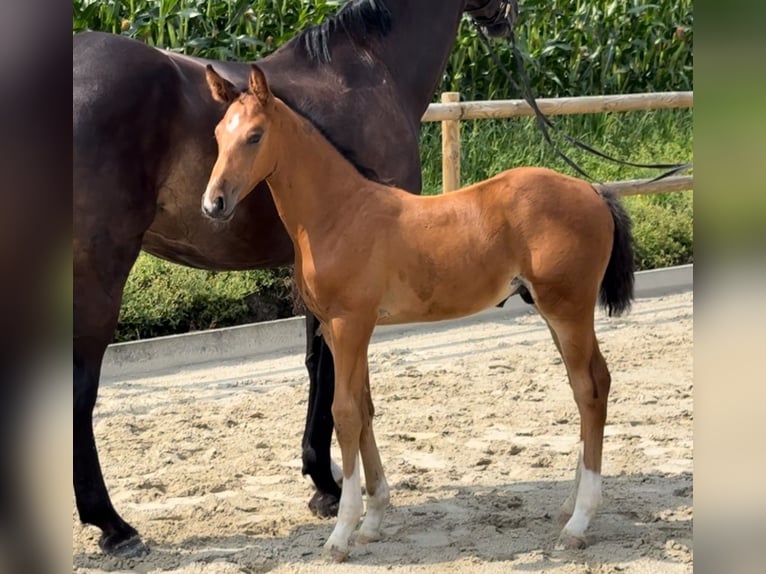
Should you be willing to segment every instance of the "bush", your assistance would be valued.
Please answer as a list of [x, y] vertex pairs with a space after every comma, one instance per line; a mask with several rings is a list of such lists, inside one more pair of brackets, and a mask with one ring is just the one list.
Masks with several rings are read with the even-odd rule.
[[124, 341], [288, 317], [293, 315], [292, 288], [292, 273], [290, 268], [236, 272], [218, 272], [193, 269], [173, 264], [142, 252], [126, 283], [115, 341]]
[[634, 230], [636, 266], [641, 270], [693, 263], [693, 209], [692, 192], [630, 197], [625, 201], [627, 209], [633, 220]]

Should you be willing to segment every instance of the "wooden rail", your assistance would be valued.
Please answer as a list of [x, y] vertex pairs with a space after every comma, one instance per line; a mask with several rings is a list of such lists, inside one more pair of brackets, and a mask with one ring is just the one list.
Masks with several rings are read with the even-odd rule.
[[[660, 92], [653, 93], [536, 99], [538, 106], [545, 115], [564, 115], [606, 112], [620, 112], [644, 110], [688, 108], [693, 107], [693, 92]], [[431, 103], [422, 118], [423, 122], [454, 120], [485, 119], [534, 116], [534, 112], [525, 100], [497, 100], [460, 102], [450, 99], [448, 104], [444, 99], [445, 94], [456, 94], [459, 99], [459, 92], [446, 92], [442, 96], [442, 103]]]
[[[442, 121], [442, 158], [443, 192], [448, 192], [460, 188], [460, 120], [489, 119], [532, 116], [534, 112], [525, 100], [504, 100], [460, 102], [458, 92], [444, 92], [442, 96], [442, 102], [430, 104], [422, 119], [423, 122]], [[693, 107], [693, 91], [683, 92], [672, 92], [538, 99], [536, 104], [545, 115], [554, 115], [687, 108]], [[649, 180], [633, 180], [621, 182], [610, 182], [610, 186], [619, 189], [621, 194], [655, 193], [693, 189], [693, 176], [675, 176], [648, 184]]]

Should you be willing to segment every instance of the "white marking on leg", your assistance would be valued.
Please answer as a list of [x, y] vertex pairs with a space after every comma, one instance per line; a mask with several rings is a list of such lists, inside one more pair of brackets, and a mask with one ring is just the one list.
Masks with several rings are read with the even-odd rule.
[[372, 541], [379, 540], [381, 536], [381, 527], [385, 511], [389, 503], [390, 497], [390, 490], [385, 477], [381, 475], [381, 477], [374, 489], [375, 494], [367, 497], [367, 511], [359, 533], [359, 542], [364, 543]]
[[587, 528], [597, 509], [601, 502], [601, 475], [595, 472], [589, 470], [583, 466], [581, 473], [574, 510], [572, 516], [565, 526], [562, 532], [562, 536], [573, 536], [577, 538], [584, 539], [584, 535]]
[[240, 119], [240, 115], [236, 112], [229, 120], [226, 125], [226, 128], [229, 133], [233, 133], [239, 125]]
[[[335, 461], [331, 459], [330, 462], [331, 470], [331, 474], [334, 480], [338, 485], [342, 485], [342, 481], [343, 477], [341, 468]], [[316, 485], [310, 475], [307, 474], [303, 477], [316, 489]]]
[[350, 537], [357, 525], [362, 514], [362, 499], [359, 457], [357, 453], [354, 463], [354, 469], [350, 477], [344, 476], [336, 526], [324, 546], [326, 550], [337, 555], [333, 558], [338, 558], [337, 554], [346, 555], [348, 551]]
[[331, 473], [335, 482], [341, 484], [343, 478], [342, 469], [335, 461], [331, 459], [330, 461], [331, 469]]
[[562, 525], [571, 518], [573, 514], [580, 482], [581, 473], [583, 465], [584, 445], [582, 441], [580, 441], [578, 459], [574, 483], [569, 495], [562, 505], [560, 512], [560, 521], [563, 517], [563, 521], [559, 523]]

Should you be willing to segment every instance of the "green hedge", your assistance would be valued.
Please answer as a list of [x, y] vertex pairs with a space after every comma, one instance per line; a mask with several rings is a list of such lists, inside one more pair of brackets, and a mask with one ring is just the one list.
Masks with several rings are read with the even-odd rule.
[[142, 252], [126, 283], [115, 341], [124, 341], [288, 317], [293, 315], [292, 290], [292, 274], [289, 268], [240, 272], [217, 272], [200, 270], [173, 264]]
[[626, 201], [626, 206], [633, 220], [634, 227], [636, 267], [643, 270], [693, 263], [693, 207], [692, 192], [685, 192], [657, 195], [629, 197]]

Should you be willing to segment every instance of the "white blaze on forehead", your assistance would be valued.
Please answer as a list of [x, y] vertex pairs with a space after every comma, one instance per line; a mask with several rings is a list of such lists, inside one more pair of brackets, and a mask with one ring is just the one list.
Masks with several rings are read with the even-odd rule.
[[235, 113], [229, 120], [226, 125], [226, 128], [228, 132], [232, 133], [237, 127], [239, 125], [240, 117], [239, 113]]

